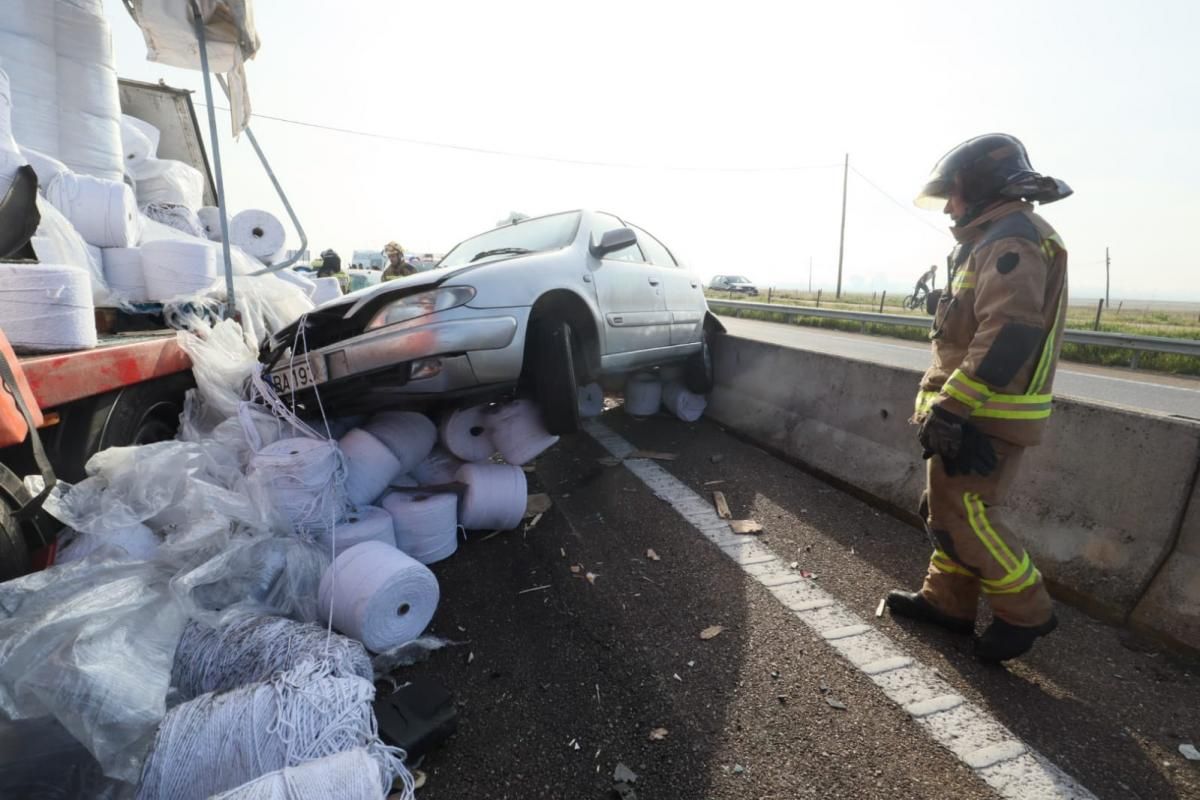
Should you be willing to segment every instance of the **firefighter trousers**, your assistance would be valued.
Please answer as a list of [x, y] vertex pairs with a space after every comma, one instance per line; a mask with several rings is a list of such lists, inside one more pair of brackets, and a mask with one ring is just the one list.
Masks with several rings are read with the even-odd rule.
[[1005, 522], [1003, 506], [1018, 469], [1025, 448], [991, 438], [997, 457], [997, 468], [989, 475], [948, 475], [939, 456], [930, 457], [927, 464], [927, 486], [920, 509], [935, 550], [920, 594], [942, 612], [958, 618], [974, 619], [981, 590], [988, 599], [995, 617], [1015, 625], [1034, 626], [1047, 622], [1052, 614], [1052, 603], [1041, 576], [1022, 545]]

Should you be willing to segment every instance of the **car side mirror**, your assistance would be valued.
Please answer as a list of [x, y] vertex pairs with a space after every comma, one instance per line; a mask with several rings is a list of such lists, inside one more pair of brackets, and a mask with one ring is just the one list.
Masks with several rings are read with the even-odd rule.
[[611, 253], [637, 243], [636, 233], [631, 228], [619, 228], [607, 231], [603, 234], [599, 243], [593, 243], [590, 249], [592, 254], [598, 258], [602, 258]]

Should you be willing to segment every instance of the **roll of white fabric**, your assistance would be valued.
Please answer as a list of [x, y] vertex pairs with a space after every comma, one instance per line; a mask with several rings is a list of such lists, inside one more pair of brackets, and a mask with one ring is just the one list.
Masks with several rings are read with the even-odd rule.
[[381, 496], [394, 479], [405, 471], [403, 465], [390, 448], [369, 432], [361, 428], [356, 428], [349, 431], [340, 438], [338, 443], [346, 461], [347, 468], [346, 491], [351, 503], [361, 506], [371, 504]]
[[372, 416], [363, 427], [387, 446], [401, 463], [401, 472], [408, 473], [428, 457], [437, 441], [437, 429], [431, 420], [423, 414], [403, 411], [385, 411]]
[[42, 263], [36, 264], [0, 263], [0, 324], [13, 347], [29, 351], [52, 351], [87, 349], [97, 345], [92, 287], [88, 273], [76, 267]]
[[494, 464], [465, 464], [456, 475], [457, 481], [466, 485], [466, 489], [460, 501], [459, 519], [464, 528], [475, 530], [507, 530], [515, 528], [522, 520], [527, 504], [527, 483], [524, 471], [518, 466]]
[[508, 463], [520, 466], [529, 462], [559, 441], [559, 437], [548, 433], [544, 426], [540, 410], [531, 400], [518, 399], [501, 407], [493, 413], [484, 416], [488, 432], [497, 449]]
[[336, 520], [343, 518], [346, 506], [346, 466], [340, 449], [331, 440], [295, 437], [282, 439], [265, 446], [251, 457], [248, 471], [256, 484], [261, 486], [273, 506], [295, 531], [327, 533]]
[[221, 241], [220, 209], [213, 206], [204, 206], [196, 210], [197, 214], [204, 228], [207, 238], [213, 241]]
[[356, 748], [268, 773], [234, 789], [213, 796], [208, 800], [327, 800], [332, 797], [341, 800], [383, 800], [392, 783], [380, 763], [363, 748]]
[[141, 220], [133, 191], [123, 182], [110, 181], [64, 171], [49, 181], [45, 188], [46, 199], [62, 212], [88, 243], [101, 247], [131, 247], [138, 243], [141, 231]]
[[268, 261], [285, 248], [286, 237], [285, 230], [279, 219], [269, 212], [257, 209], [247, 209], [236, 214], [230, 221], [230, 242], [261, 260]]
[[340, 283], [336, 277], [328, 276], [315, 278], [314, 282], [315, 286], [313, 292], [310, 296], [314, 304], [319, 305], [342, 297], [342, 292]]
[[[395, 546], [396, 540], [392, 515], [387, 510], [376, 506], [351, 507], [342, 521], [338, 523], [332, 535], [335, 556], [356, 545], [368, 541], [376, 541]], [[324, 534], [321, 540], [328, 549], [330, 534]]]
[[121, 119], [121, 135], [126, 171], [131, 173], [137, 166], [151, 158], [155, 158], [160, 134], [157, 128], [149, 123], [131, 116], [122, 114]]
[[17, 0], [17, 7], [10, 0], [0, 23], [0, 64], [7, 74], [11, 87], [6, 94], [14, 108], [12, 119], [12, 133], [20, 143], [48, 154], [57, 155], [59, 146], [59, 111], [57, 103], [57, 58], [54, 48], [54, 4], [38, 0]]
[[205, 293], [212, 288], [219, 276], [214, 249], [206, 242], [164, 239], [146, 242], [141, 246], [147, 295], [152, 302], [163, 302]]
[[456, 410], [443, 419], [440, 429], [440, 438], [443, 445], [457, 457], [467, 462], [482, 461], [490, 458], [496, 449], [487, 431], [484, 418], [484, 405]]
[[703, 395], [699, 395], [688, 391], [681, 381], [671, 381], [664, 384], [662, 388], [662, 400], [664, 407], [682, 421], [689, 422], [696, 422], [706, 410], [707, 400]]
[[448, 484], [455, 481], [458, 469], [463, 466], [463, 462], [448, 451], [439, 446], [435, 446], [429, 455], [413, 469], [412, 476], [418, 486], [432, 486]]
[[69, 171], [68, 167], [59, 160], [34, 149], [20, 146], [20, 153], [33, 168], [38, 177], [39, 187], [43, 194], [51, 181], [57, 176]]
[[651, 416], [657, 412], [662, 400], [662, 384], [656, 376], [650, 374], [642, 373], [630, 377], [626, 384], [624, 393], [625, 397], [624, 408], [626, 413], [636, 416]]
[[143, 303], [149, 300], [147, 290], [141, 250], [135, 247], [127, 248], [103, 248], [102, 257], [105, 278], [112, 292], [125, 301], [131, 303]]
[[596, 417], [602, 414], [604, 406], [604, 392], [599, 383], [594, 382], [578, 388], [578, 405], [580, 416], [585, 417]]
[[318, 596], [320, 609], [327, 615], [332, 607], [332, 626], [343, 634], [360, 641], [372, 652], [383, 652], [417, 638], [430, 622], [439, 602], [439, 588], [436, 578], [424, 565], [394, 547], [378, 542], [365, 542], [347, 550], [337, 557], [322, 579]]
[[[315, 293], [317, 285], [314, 281], [290, 269], [284, 269], [272, 273], [279, 279], [296, 286], [302, 290], [311, 299]], [[218, 230], [218, 240], [219, 238], [219, 228]]]
[[135, 179], [138, 204], [143, 205], [157, 202], [181, 205], [193, 210], [199, 209], [203, 203], [205, 180], [203, 175], [191, 165], [172, 159], [151, 158], [130, 167], [130, 174]]
[[141, 213], [148, 219], [161, 223], [198, 239], [206, 239], [203, 225], [196, 213], [186, 206], [175, 203], [157, 202], [152, 202], [142, 206]]
[[395, 535], [395, 546], [424, 565], [432, 564], [449, 557], [457, 550], [458, 496], [452, 493], [428, 494], [416, 492], [401, 491], [389, 493], [381, 503], [391, 516]]

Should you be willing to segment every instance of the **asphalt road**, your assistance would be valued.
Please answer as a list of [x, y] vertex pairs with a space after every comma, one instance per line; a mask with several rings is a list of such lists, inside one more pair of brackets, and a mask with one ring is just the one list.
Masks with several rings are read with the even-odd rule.
[[[1123, 406], [1150, 412], [1200, 419], [1200, 379], [1172, 376], [1133, 370], [1096, 367], [1061, 362], [1055, 378], [1055, 395]], [[730, 334], [802, 349], [923, 371], [929, 364], [929, 346], [921, 343], [889, 338], [831, 331], [801, 326], [721, 316], [722, 321]]]
[[[421, 798], [612, 798], [614, 770], [621, 764], [637, 773], [636, 798], [682, 800], [764, 798], [996, 798], [997, 792], [823, 639], [635, 475], [631, 462], [617, 462], [593, 437], [581, 434], [565, 439], [538, 460], [529, 490], [548, 492], [554, 505], [532, 529], [468, 539], [453, 558], [434, 566], [443, 595], [431, 632], [458, 642], [396, 677], [427, 675], [445, 683], [458, 697], [459, 732], [420, 765], [427, 778]], [[1200, 766], [1179, 755], [1179, 744], [1200, 741], [1200, 688], [1195, 665], [1122, 639], [1120, 632], [1061, 606], [1059, 630], [1010, 668], [985, 668], [971, 657], [968, 640], [874, 614], [879, 599], [893, 586], [918, 586], [929, 550], [923, 534], [703, 421], [692, 426], [664, 416], [637, 422], [614, 409], [600, 423], [636, 447], [676, 454], [677, 460], [654, 462], [707, 501], [713, 488], [725, 492], [735, 518], [754, 518], [766, 528], [759, 541], [938, 676], [1101, 800], [1200, 798]], [[706, 641], [699, 632], [715, 624], [723, 630]]]

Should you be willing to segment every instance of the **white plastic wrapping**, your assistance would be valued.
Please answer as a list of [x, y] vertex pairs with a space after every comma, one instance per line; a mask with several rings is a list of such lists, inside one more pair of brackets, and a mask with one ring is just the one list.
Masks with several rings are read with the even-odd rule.
[[178, 160], [150, 158], [129, 165], [129, 174], [135, 179], [138, 204], [144, 206], [153, 203], [170, 203], [196, 210], [203, 206], [204, 175], [190, 165]]
[[69, 171], [69, 167], [53, 157], [28, 147], [20, 146], [20, 153], [33, 168], [38, 178], [40, 192], [44, 194], [46, 188], [55, 177]]
[[91, 285], [93, 301], [96, 306], [112, 305], [113, 301], [104, 278], [102, 263], [89, 252], [88, 245], [65, 217], [43, 197], [38, 196], [37, 205], [41, 218], [36, 235], [51, 244], [58, 263], [80, 268], [87, 272]]
[[[318, 302], [315, 298], [317, 286], [315, 281], [291, 269], [282, 269], [272, 273], [270, 273], [280, 280], [295, 286], [303, 291], [305, 295], [314, 301], [314, 305]], [[219, 226], [216, 233], [219, 240]]]
[[342, 296], [341, 286], [338, 278], [331, 276], [319, 277], [314, 279], [314, 290], [311, 298], [316, 306], [338, 299]]
[[123, 114], [121, 118], [121, 130], [125, 170], [130, 173], [144, 162], [156, 157], [157, 149], [161, 134], [157, 128], [149, 123], [135, 117]]
[[45, 188], [45, 197], [63, 213], [87, 243], [100, 247], [131, 247], [139, 242], [142, 225], [133, 191], [123, 182], [106, 180], [64, 171], [49, 181]]
[[578, 405], [580, 416], [587, 418], [601, 416], [604, 406], [604, 392], [599, 383], [594, 382], [578, 388]]

